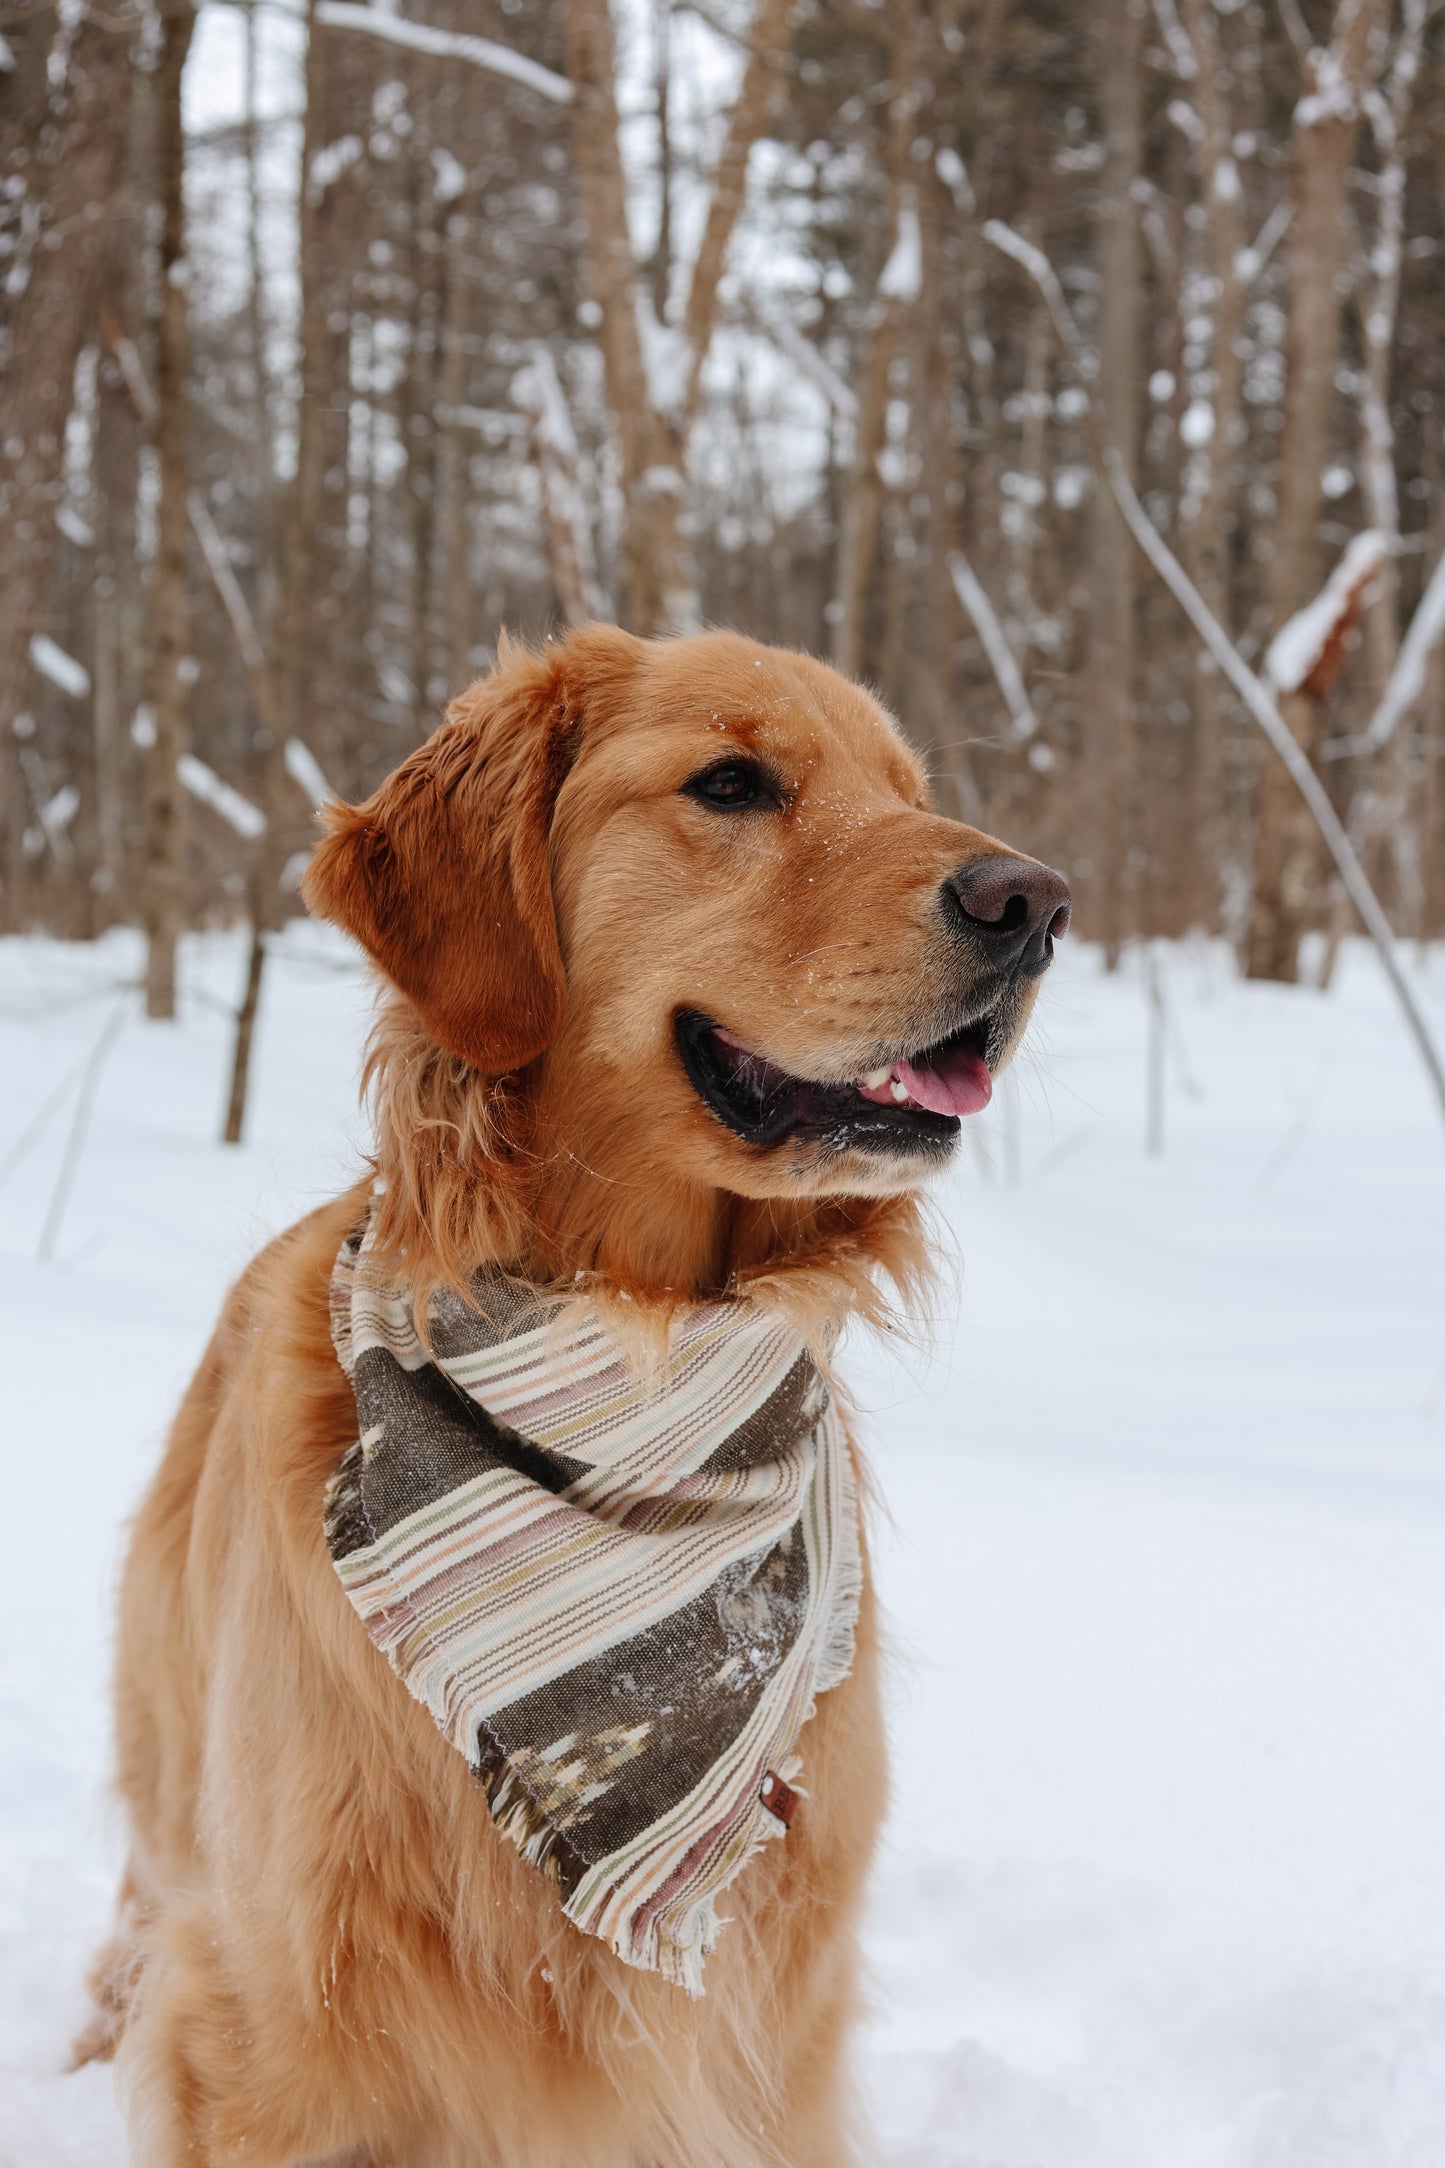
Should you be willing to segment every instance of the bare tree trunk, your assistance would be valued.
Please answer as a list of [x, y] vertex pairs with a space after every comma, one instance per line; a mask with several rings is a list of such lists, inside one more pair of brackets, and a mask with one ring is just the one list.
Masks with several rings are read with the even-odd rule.
[[308, 0], [304, 130], [298, 190], [299, 267], [301, 296], [296, 468], [285, 499], [281, 553], [282, 577], [276, 623], [276, 656], [269, 683], [264, 669], [257, 674], [257, 704], [265, 737], [263, 796], [268, 825], [256, 845], [251, 877], [251, 932], [246, 984], [237, 1016], [224, 1142], [239, 1143], [244, 1132], [255, 1024], [260, 1006], [267, 940], [282, 921], [280, 879], [285, 859], [286, 741], [302, 734], [306, 637], [313, 592], [314, 541], [323, 477], [327, 345], [322, 261], [317, 232], [318, 197], [312, 170], [325, 136], [322, 43], [315, 17], [315, 0]]
[[952, 413], [954, 359], [944, 335], [949, 303], [945, 285], [942, 241], [943, 203], [936, 173], [925, 176], [920, 191], [923, 286], [910, 365], [919, 390], [917, 419], [925, 471], [923, 483], [926, 494], [926, 625], [921, 690], [935, 773], [947, 778], [956, 810], [964, 819], [980, 820], [981, 805], [961, 722], [953, 698], [955, 635], [954, 599], [948, 561], [954, 541], [958, 484]]
[[[46, 626], [56, 555], [54, 520], [75, 366], [84, 338], [128, 141], [133, 79], [129, 46], [141, 20], [124, 9], [78, 13], [61, 32], [58, 9], [41, 3], [6, 17], [5, 32], [14, 60], [0, 104], [0, 179], [24, 201], [20, 230], [30, 239], [28, 253], [10, 261], [0, 298], [0, 412], [0, 751], [0, 849], [0, 924], [18, 927], [26, 917], [25, 794], [13, 725], [27, 703], [30, 640]], [[58, 83], [49, 80], [52, 63], [62, 71]]]
[[879, 463], [885, 448], [890, 377], [908, 293], [905, 280], [895, 288], [889, 277], [907, 243], [906, 221], [912, 221], [915, 248], [920, 248], [917, 207], [905, 183], [916, 93], [916, 26], [914, 0], [897, 0], [893, 11], [892, 100], [889, 119], [888, 222], [884, 264], [871, 311], [871, 341], [854, 426], [853, 458], [840, 521], [834, 594], [829, 608], [832, 662], [843, 673], [856, 677], [863, 667], [864, 623], [869, 584], [875, 569], [884, 484]]
[[[1312, 59], [1305, 95], [1296, 108], [1285, 405], [1271, 589], [1274, 624], [1280, 627], [1315, 594], [1320, 583], [1321, 474], [1326, 463], [1341, 323], [1347, 177], [1358, 127], [1360, 86], [1377, 0], [1340, 0], [1330, 51], [1321, 68]], [[1253, 893], [1245, 965], [1251, 978], [1286, 981], [1297, 979], [1300, 940], [1317, 899], [1319, 848], [1312, 821], [1280, 763], [1269, 762], [1261, 772], [1256, 823]], [[1303, 691], [1282, 697], [1280, 712], [1308, 756], [1313, 748], [1318, 703]]]
[[442, 321], [441, 410], [439, 421], [438, 471], [445, 570], [443, 623], [438, 651], [446, 654], [449, 686], [452, 693], [462, 690], [471, 674], [469, 659], [474, 640], [469, 575], [468, 450], [458, 413], [465, 401], [467, 374], [467, 286], [466, 259], [473, 222], [464, 202], [453, 207], [445, 222], [445, 290]]
[[[1428, 0], [1405, 0], [1402, 24], [1385, 92], [1372, 102], [1372, 118], [1382, 161], [1378, 181], [1378, 220], [1369, 256], [1370, 274], [1360, 301], [1361, 337], [1365, 361], [1361, 398], [1361, 478], [1369, 525], [1386, 535], [1394, 551], [1399, 541], [1399, 502], [1390, 396], [1402, 272], [1405, 217], [1405, 129], [1426, 26]], [[1379, 773], [1369, 778], [1352, 811], [1352, 827], [1378, 880], [1377, 858], [1386, 857], [1392, 870], [1397, 924], [1419, 933], [1423, 922], [1424, 896], [1422, 838], [1409, 788], [1407, 733], [1397, 729], [1379, 760]], [[1399, 575], [1392, 555], [1363, 624], [1372, 702], [1384, 693], [1399, 654]]]
[[[1094, 866], [1081, 899], [1086, 923], [1114, 960], [1125, 933], [1130, 872], [1131, 806], [1136, 754], [1133, 685], [1135, 657], [1136, 581], [1134, 551], [1110, 492], [1099, 488], [1093, 498], [1088, 717], [1084, 752], [1091, 817], [1088, 856]], [[1144, 10], [1140, 0], [1099, 0], [1094, 26], [1105, 148], [1098, 187], [1097, 242], [1100, 283], [1098, 346], [1100, 374], [1098, 393], [1105, 432], [1135, 475], [1140, 431], [1140, 301], [1141, 257], [1135, 196], [1142, 152], [1141, 53]]]
[[410, 658], [413, 733], [418, 742], [427, 735], [434, 714], [431, 700], [434, 548], [437, 523], [437, 410], [440, 394], [440, 297], [433, 267], [443, 258], [429, 194], [430, 168], [417, 149], [412, 165], [412, 301], [408, 365], [402, 378], [400, 411], [407, 461], [407, 494], [411, 531]]
[[658, 229], [649, 269], [653, 310], [658, 322], [666, 321], [672, 266], [673, 159], [670, 106], [672, 0], [653, 0], [654, 84], [658, 138]]
[[[1233, 520], [1240, 457], [1245, 435], [1242, 358], [1243, 300], [1238, 266], [1243, 247], [1242, 192], [1232, 147], [1233, 130], [1226, 84], [1229, 79], [1218, 15], [1208, 0], [1181, 0], [1180, 12], [1196, 63], [1195, 91], [1203, 132], [1200, 147], [1209, 267], [1212, 287], [1209, 408], [1213, 434], [1192, 452], [1189, 464], [1192, 528], [1186, 534], [1185, 562], [1210, 608], [1232, 638], [1236, 627], [1231, 574]], [[1223, 781], [1225, 736], [1230, 709], [1221, 673], [1211, 667], [1196, 674], [1194, 701], [1196, 736], [1193, 788], [1201, 861], [1217, 878], [1224, 872], [1227, 850]]]
[[187, 643], [187, 423], [188, 361], [184, 184], [185, 152], [181, 97], [183, 69], [196, 18], [190, 0], [166, 0], [157, 88], [159, 193], [162, 227], [160, 261], [161, 296], [156, 379], [159, 486], [152, 647], [154, 735], [147, 762], [143, 917], [147, 941], [146, 1012], [153, 1019], [174, 1018], [176, 951], [183, 916], [184, 824], [178, 765], [187, 740], [183, 667]]
[[618, 443], [624, 501], [623, 570], [626, 621], [641, 634], [670, 629], [679, 596], [685, 600], [692, 590], [690, 555], [680, 524], [683, 448], [679, 417], [669, 421], [655, 407], [642, 342], [639, 277], [628, 226], [625, 183], [619, 150], [613, 41], [608, 0], [568, 0], [566, 20], [569, 75], [574, 85], [573, 132], [589, 246], [589, 265], [594, 294], [602, 312], [602, 344], [608, 405]]
[[[717, 321], [719, 282], [743, 199], [750, 152], [766, 122], [781, 68], [794, 0], [761, 0], [751, 33], [747, 68], [729, 120], [680, 325], [658, 325], [639, 272], [628, 227], [625, 181], [619, 149], [615, 62], [609, 0], [566, 0], [567, 70], [574, 87], [573, 138], [587, 231], [591, 283], [602, 314], [601, 338], [608, 405], [618, 444], [624, 502], [623, 573], [626, 621], [639, 633], [694, 629], [701, 621], [687, 508], [686, 452], [701, 396], [701, 374]], [[657, 347], [650, 370], [643, 343], [644, 319]]]
[[864, 616], [876, 557], [883, 496], [883, 482], [879, 463], [885, 448], [890, 373], [897, 345], [901, 308], [895, 300], [884, 300], [877, 314], [855, 426], [854, 454], [840, 525], [835, 593], [830, 607], [832, 660], [837, 668], [849, 676], [858, 676], [863, 666]]

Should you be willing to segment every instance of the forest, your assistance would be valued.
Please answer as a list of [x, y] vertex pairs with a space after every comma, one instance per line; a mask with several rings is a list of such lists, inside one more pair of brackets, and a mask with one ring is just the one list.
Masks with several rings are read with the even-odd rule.
[[1399, 937], [1445, 931], [1445, 278], [1445, 12], [1428, 0], [617, 0], [428, 0], [405, 11], [347, 0], [4, 2], [0, 24], [0, 927], [91, 938], [118, 921], [146, 928], [148, 1012], [170, 1013], [180, 929], [249, 920], [258, 980], [267, 936], [291, 914], [319, 800], [363, 795], [425, 735], [498, 644], [601, 615], [649, 635], [714, 622], [827, 655], [876, 687], [930, 762], [941, 807], [1052, 860], [1073, 883], [1078, 926], [1114, 956], [1135, 936], [1223, 933], [1251, 978], [1296, 979], [1304, 934], [1322, 932], [1325, 977], [1355, 910], [1297, 785], [1240, 688], [1253, 682], [1293, 736]]

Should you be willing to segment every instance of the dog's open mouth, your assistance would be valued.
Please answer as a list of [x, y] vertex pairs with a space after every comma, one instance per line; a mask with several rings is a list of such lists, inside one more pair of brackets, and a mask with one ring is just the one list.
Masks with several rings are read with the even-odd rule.
[[937, 1153], [948, 1148], [959, 1133], [960, 1118], [985, 1109], [993, 1091], [989, 1058], [992, 1017], [979, 1019], [932, 1046], [886, 1060], [849, 1082], [822, 1082], [791, 1075], [697, 1012], [683, 1011], [674, 1026], [681, 1060], [695, 1090], [712, 1112], [741, 1138], [766, 1148], [794, 1138], [871, 1151]]

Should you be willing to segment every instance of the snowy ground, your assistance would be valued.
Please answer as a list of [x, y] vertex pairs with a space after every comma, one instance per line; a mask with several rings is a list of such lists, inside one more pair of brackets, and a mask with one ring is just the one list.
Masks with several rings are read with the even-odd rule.
[[[889, 2168], [1438, 2168], [1445, 2159], [1445, 1137], [1369, 954], [1351, 951], [1330, 995], [1239, 986], [1218, 949], [1164, 955], [1170, 1031], [1166, 1152], [1144, 1153], [1145, 1005], [1137, 967], [1110, 979], [1077, 948], [1047, 985], [1033, 1060], [1000, 1098], [940, 1202], [963, 1259], [932, 1353], [854, 1348], [851, 1365], [892, 1522], [877, 1547], [894, 1626], [897, 1802], [871, 1930], [877, 2000], [866, 2065]], [[118, 989], [138, 960], [133, 945], [0, 944], [0, 1323], [9, 1560], [0, 1582], [0, 2168], [119, 2168], [126, 2152], [106, 2073], [61, 2074], [87, 1952], [103, 1927], [116, 1860], [104, 1794], [106, 1637], [121, 1529], [227, 1280], [264, 1235], [339, 1183], [362, 1134], [352, 1107], [363, 984], [331, 941], [297, 928], [262, 1013], [252, 1144], [216, 1146], [240, 950], [224, 938], [189, 945], [181, 1027], [145, 1026]], [[82, 1158], [59, 1229], [50, 1211], [82, 1068], [117, 1012]], [[1433, 954], [1420, 980], [1445, 1031], [1445, 952]]]

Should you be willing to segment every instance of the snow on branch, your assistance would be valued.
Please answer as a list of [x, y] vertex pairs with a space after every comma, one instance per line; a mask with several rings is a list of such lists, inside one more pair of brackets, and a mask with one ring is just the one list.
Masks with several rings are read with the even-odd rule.
[[1046, 303], [1053, 323], [1080, 376], [1087, 382], [1092, 382], [1097, 372], [1097, 357], [1084, 341], [1074, 321], [1053, 265], [1043, 251], [1002, 221], [991, 219], [984, 222], [982, 233], [985, 240], [1018, 263], [1034, 281]]
[[822, 395], [832, 409], [841, 419], [851, 422], [856, 419], [858, 404], [856, 394], [817, 348], [781, 309], [774, 308], [758, 296], [749, 303], [749, 314], [756, 327], [798, 370]]
[[[1445, 1063], [1399, 955], [1390, 923], [1346, 830], [1312, 764], [1282, 716], [1269, 684], [1251, 669], [1143, 508], [1118, 446], [1110, 441], [1096, 413], [1090, 412], [1090, 426], [1096, 452], [1118, 508], [1141, 551], [1178, 602], [1208, 652], [1270, 744], [1299, 791], [1371, 939], [1419, 1052], [1445, 1116]], [[1091, 353], [1074, 320], [1048, 257], [1000, 222], [991, 220], [983, 229], [985, 238], [1028, 268], [1046, 302], [1067, 353], [1081, 376], [1092, 376]]]
[[878, 280], [877, 292], [881, 297], [910, 305], [917, 301], [922, 288], [923, 272], [921, 232], [916, 203], [907, 199], [900, 207], [893, 247]]
[[1154, 0], [1154, 14], [1175, 72], [1181, 81], [1192, 82], [1198, 78], [1198, 64], [1193, 46], [1180, 18], [1174, 0]]
[[550, 350], [539, 344], [528, 363], [514, 375], [511, 395], [530, 423], [531, 444], [541, 481], [550, 567], [564, 613], [571, 623], [611, 618], [612, 613], [598, 576], [591, 527], [582, 490], [580, 456], [570, 408]]
[[309, 797], [314, 807], [318, 810], [335, 795], [311, 749], [297, 736], [287, 740], [284, 750], [284, 762], [287, 773], [295, 784]]
[[328, 27], [362, 31], [415, 52], [466, 62], [519, 83], [562, 105], [573, 101], [573, 87], [567, 79], [498, 43], [475, 35], [450, 32], [384, 12], [378, 7], [354, 4], [354, 0], [319, 0], [315, 19]]
[[30, 659], [35, 668], [50, 681], [73, 698], [83, 698], [89, 693], [91, 685], [90, 674], [83, 664], [63, 650], [49, 635], [41, 633], [33, 636], [29, 644]]
[[199, 801], [206, 804], [231, 826], [237, 834], [248, 840], [256, 840], [266, 831], [266, 816], [248, 799], [225, 782], [205, 763], [193, 754], [185, 753], [177, 761], [176, 773], [183, 786]]
[[46, 836], [57, 856], [66, 857], [72, 855], [68, 848], [68, 829], [80, 805], [80, 794], [74, 783], [66, 783], [38, 810], [38, 818]]
[[1386, 690], [1357, 748], [1369, 754], [1386, 744], [1425, 688], [1427, 662], [1432, 651], [1445, 635], [1445, 555], [1441, 556], [1420, 600], [1404, 638]]
[[1281, 694], [1305, 693], [1314, 698], [1322, 697], [1336, 680], [1344, 662], [1346, 637], [1359, 620], [1368, 592], [1389, 558], [1389, 543], [1385, 533], [1372, 528], [1354, 536], [1319, 595], [1287, 621], [1271, 642], [1265, 658], [1266, 676]]
[[265, 669], [265, 658], [251, 612], [233, 572], [226, 549], [201, 491], [193, 489], [187, 495], [188, 516], [208, 570], [233, 630], [244, 665], [250, 673]]
[[1268, 685], [1252, 671], [1143, 510], [1118, 450], [1111, 446], [1104, 450], [1104, 465], [1116, 501], [1139, 546], [1174, 595], [1228, 682], [1232, 685], [1295, 782], [1334, 861], [1344, 887], [1366, 927], [1419, 1050], [1441, 1106], [1445, 1113], [1445, 1067], [1428, 1023], [1400, 961], [1392, 928], [1348, 835], [1310, 761], [1280, 713]]
[[948, 556], [948, 568], [956, 596], [974, 624], [1011, 716], [1014, 738], [1021, 741], [1035, 736], [1039, 723], [1028, 697], [1027, 690], [1002, 625], [987, 594], [966, 558], [958, 551]]
[[1268, 215], [1254, 242], [1239, 250], [1235, 256], [1234, 269], [1236, 278], [1243, 288], [1252, 285], [1271, 258], [1275, 248], [1292, 222], [1293, 206], [1287, 197], [1282, 197]]

